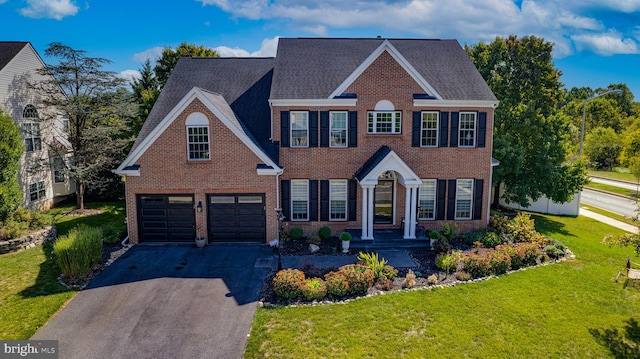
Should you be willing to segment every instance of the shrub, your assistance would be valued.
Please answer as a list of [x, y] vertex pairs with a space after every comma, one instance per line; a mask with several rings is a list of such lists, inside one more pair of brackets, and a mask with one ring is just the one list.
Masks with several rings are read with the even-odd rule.
[[328, 226], [324, 226], [320, 228], [318, 232], [319, 237], [323, 240], [329, 239], [331, 236], [331, 230]]
[[298, 227], [293, 227], [290, 231], [290, 239], [295, 240], [299, 239], [303, 236], [304, 232], [303, 232], [302, 228]]
[[352, 264], [340, 267], [339, 271], [346, 279], [348, 283], [348, 294], [361, 294], [366, 292], [369, 288], [373, 286], [374, 282], [374, 274], [372, 270], [364, 266]]
[[387, 279], [392, 280], [396, 278], [398, 273], [398, 270], [394, 268], [395, 267], [389, 265], [385, 265], [382, 270], [382, 273], [381, 277], [383, 277]]
[[5, 240], [17, 238], [26, 234], [30, 229], [34, 230], [46, 227], [52, 223], [52, 216], [43, 212], [22, 208], [18, 208], [9, 215], [4, 226], [0, 227], [0, 238]]
[[440, 232], [439, 232], [435, 230], [428, 230], [426, 234], [427, 234], [428, 238], [433, 239], [439, 239], [440, 237]]
[[503, 243], [500, 237], [496, 232], [491, 231], [487, 231], [485, 232], [484, 232], [480, 239], [480, 242], [483, 243], [484, 247], [487, 248], [494, 248], [499, 245]]
[[444, 237], [439, 237], [441, 238], [437, 239], [433, 246], [434, 251], [437, 253], [445, 253], [449, 251], [450, 249], [450, 245], [448, 240]]
[[524, 265], [532, 265], [536, 264], [536, 259], [541, 255], [541, 251], [538, 245], [533, 243], [519, 243], [513, 246], [522, 251], [523, 251]]
[[542, 250], [543, 252], [551, 258], [557, 259], [563, 256], [565, 252], [562, 250], [553, 245], [546, 245]]
[[511, 265], [511, 259], [509, 255], [498, 251], [492, 250], [486, 253], [491, 267], [491, 271], [497, 275], [504, 274], [510, 269]]
[[457, 271], [455, 274], [456, 279], [462, 281], [467, 281], [471, 280], [471, 275], [467, 272], [463, 270], [461, 271]]
[[358, 260], [364, 263], [365, 266], [373, 271], [374, 275], [374, 279], [378, 280], [377, 279], [381, 277], [383, 273], [383, 269], [386, 265], [387, 261], [383, 258], [379, 260], [379, 257], [377, 253], [367, 253], [359, 252]]
[[81, 225], [70, 230], [66, 235], [58, 237], [52, 247], [61, 271], [66, 278], [71, 279], [79, 278], [85, 275], [94, 267], [99, 263], [102, 253], [102, 232], [100, 228]]
[[436, 257], [436, 262], [435, 260], [436, 267], [444, 271], [445, 271], [446, 275], [448, 276], [452, 268], [454, 269], [457, 264], [457, 260], [452, 255], [448, 254], [443, 254]]
[[545, 245], [547, 241], [547, 239], [535, 230], [534, 221], [529, 214], [523, 213], [521, 212], [512, 219], [509, 219], [505, 216], [499, 216], [497, 215], [491, 216], [490, 224], [497, 232], [502, 241], [511, 243], [514, 242], [536, 243], [541, 247]]
[[322, 241], [321, 237], [319, 236], [317, 236], [313, 235], [315, 236], [311, 236], [307, 239], [307, 243], [317, 245], [321, 245]]
[[449, 224], [451, 223], [443, 223], [442, 226], [442, 233], [445, 238], [446, 238], [447, 242], [451, 242], [458, 228], [459, 227], [457, 223]]
[[416, 284], [416, 276], [412, 270], [410, 269], [409, 269], [407, 274], [404, 279], [402, 285], [403, 288], [413, 288]]
[[115, 243], [119, 241], [121, 232], [117, 226], [113, 224], [109, 223], [108, 223], [104, 225], [103, 224], [102, 229], [104, 242], [109, 243]]
[[302, 271], [295, 269], [286, 269], [278, 272], [275, 276], [272, 282], [274, 291], [278, 296], [289, 299], [298, 298], [302, 293], [302, 288], [305, 284], [305, 276]]
[[518, 269], [524, 265], [525, 254], [523, 250], [518, 250], [515, 246], [508, 244], [503, 244], [495, 247], [496, 251], [505, 255], [510, 258], [511, 265], [511, 269]]
[[332, 295], [340, 297], [344, 296], [348, 293], [349, 289], [349, 284], [346, 278], [343, 273], [337, 272], [330, 272], [325, 275], [326, 286], [327, 288], [327, 292]]
[[427, 281], [429, 285], [433, 285], [437, 284], [438, 280], [438, 278], [436, 274], [431, 274], [427, 279]]
[[348, 232], [342, 232], [340, 236], [340, 240], [345, 241], [350, 241], [352, 239], [352, 235]]
[[466, 244], [471, 245], [475, 242], [482, 242], [483, 233], [480, 231], [476, 231], [472, 232], [469, 232], [462, 235], [462, 242]]
[[547, 244], [555, 246], [556, 248], [564, 252], [565, 250], [566, 252], [566, 245], [565, 247], [562, 243], [555, 239], [549, 238], [547, 240]]
[[380, 290], [384, 290], [387, 291], [392, 289], [393, 287], [393, 281], [384, 277], [379, 277], [375, 282], [375, 287]]
[[491, 264], [489, 260], [486, 255], [473, 253], [469, 253], [462, 258], [463, 264], [463, 269], [469, 273], [472, 278], [478, 278], [487, 276], [491, 274]]
[[302, 287], [302, 293], [306, 300], [319, 300], [325, 297], [327, 293], [327, 286], [325, 282], [320, 278], [313, 278], [311, 279], [307, 279]]

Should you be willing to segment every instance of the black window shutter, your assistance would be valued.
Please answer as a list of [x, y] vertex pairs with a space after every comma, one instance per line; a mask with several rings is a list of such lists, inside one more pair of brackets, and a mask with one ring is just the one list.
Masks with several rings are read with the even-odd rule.
[[447, 181], [443, 179], [439, 179], [437, 182], [437, 196], [436, 209], [437, 213], [436, 218], [438, 220], [445, 220], [446, 194], [446, 185]]
[[357, 131], [358, 127], [357, 116], [357, 111], [349, 111], [349, 117], [348, 140], [348, 147], [357, 147], [357, 135], [358, 137]]
[[348, 218], [346, 218], [350, 221], [356, 221], [357, 196], [357, 180], [349, 180], [348, 183]]
[[321, 111], [320, 114], [320, 147], [329, 147], [329, 132], [330, 128], [329, 123], [329, 112], [327, 111]]
[[309, 114], [309, 147], [318, 147], [318, 112], [316, 111], [310, 111]]
[[459, 136], [458, 132], [459, 116], [459, 112], [451, 112], [451, 116], [450, 143], [450, 147], [458, 147], [458, 136]]
[[281, 180], [281, 189], [282, 209], [282, 213], [285, 217], [285, 221], [290, 221], [290, 210], [291, 206], [290, 199], [290, 180]]
[[482, 148], [486, 147], [486, 131], [487, 113], [485, 112], [479, 112], [478, 130], [477, 133], [478, 138], [477, 139], [477, 147]]
[[320, 221], [328, 221], [329, 219], [329, 180], [321, 180], [320, 183]]
[[281, 111], [281, 117], [280, 115], [281, 123], [281, 139], [280, 143], [281, 147], [290, 147], [290, 132], [289, 134], [290, 120], [289, 111]]
[[318, 180], [310, 180], [309, 183], [309, 221], [318, 221]]
[[455, 211], [456, 193], [457, 189], [456, 180], [449, 180], [448, 183], [448, 193], [447, 216], [447, 220], [454, 220], [455, 218]]
[[440, 115], [440, 136], [439, 147], [447, 147], [448, 145], [448, 136], [449, 136], [448, 132], [449, 112], [441, 112]]
[[412, 132], [412, 147], [420, 147], [420, 142], [421, 116], [421, 112], [417, 111], [413, 111]]
[[475, 182], [474, 196], [473, 219], [478, 220], [482, 219], [481, 214], [482, 216], [483, 194], [483, 187], [484, 179], [476, 179]]

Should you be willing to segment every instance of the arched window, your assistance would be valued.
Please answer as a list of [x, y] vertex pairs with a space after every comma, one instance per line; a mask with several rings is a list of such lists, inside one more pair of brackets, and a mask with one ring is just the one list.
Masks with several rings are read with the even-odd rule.
[[25, 148], [27, 152], [34, 151], [38, 151], [42, 149], [39, 119], [37, 110], [35, 106], [31, 104], [29, 104], [24, 107], [23, 114], [23, 122], [22, 126], [23, 136], [25, 140]]
[[209, 130], [209, 120], [204, 114], [197, 112], [189, 114], [186, 120], [187, 146], [188, 160], [208, 160], [210, 157]]
[[375, 111], [368, 111], [368, 120], [367, 133], [374, 134], [397, 134], [401, 133], [401, 123], [402, 111], [395, 111], [394, 104], [387, 100], [380, 100], [375, 107]]

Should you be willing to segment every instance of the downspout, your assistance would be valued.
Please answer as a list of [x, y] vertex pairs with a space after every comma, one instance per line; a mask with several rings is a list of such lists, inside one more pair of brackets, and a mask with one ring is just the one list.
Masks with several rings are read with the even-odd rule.
[[272, 101], [269, 101], [270, 113], [270, 136], [269, 140], [273, 141], [274, 132], [273, 125], [273, 106], [271, 102]]
[[277, 172], [275, 177], [276, 181], [275, 186], [276, 192], [275, 190], [276, 196], [276, 206], [275, 210], [277, 214], [275, 218], [276, 222], [277, 235], [276, 237], [279, 242], [280, 238], [280, 219], [278, 218], [280, 213], [282, 213], [282, 210], [280, 202], [279, 187], [279, 177], [283, 174], [284, 170], [284, 168], [283, 168], [278, 172]]

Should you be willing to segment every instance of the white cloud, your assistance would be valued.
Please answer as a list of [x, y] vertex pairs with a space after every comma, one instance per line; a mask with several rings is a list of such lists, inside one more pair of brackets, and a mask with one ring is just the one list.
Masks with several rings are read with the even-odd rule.
[[134, 79], [140, 79], [141, 75], [139, 71], [128, 69], [130, 70], [125, 70], [118, 73], [118, 77], [126, 79], [128, 83], [132, 83]]
[[0, 0], [0, 4], [2, 4], [8, 1], [9, 0]]
[[247, 50], [236, 47], [232, 48], [225, 46], [219, 46], [213, 49], [222, 57], [274, 57], [276, 53], [278, 41], [279, 37], [275, 37], [270, 39], [264, 39], [259, 50], [251, 53]]
[[608, 56], [616, 54], [640, 54], [640, 50], [636, 41], [630, 38], [624, 38], [621, 34], [614, 31], [607, 32], [609, 33], [593, 34], [585, 34], [572, 36], [578, 50], [585, 48], [604, 56]]
[[77, 14], [79, 8], [69, 0], [27, 0], [28, 7], [20, 9], [20, 13], [24, 16], [31, 18], [47, 18], [61, 20], [67, 16], [73, 16]]
[[160, 58], [165, 47], [161, 47], [157, 46], [159, 47], [154, 47], [135, 54], [132, 56], [132, 60], [136, 61], [137, 62], [143, 63], [148, 59], [152, 62], [153, 62]]

